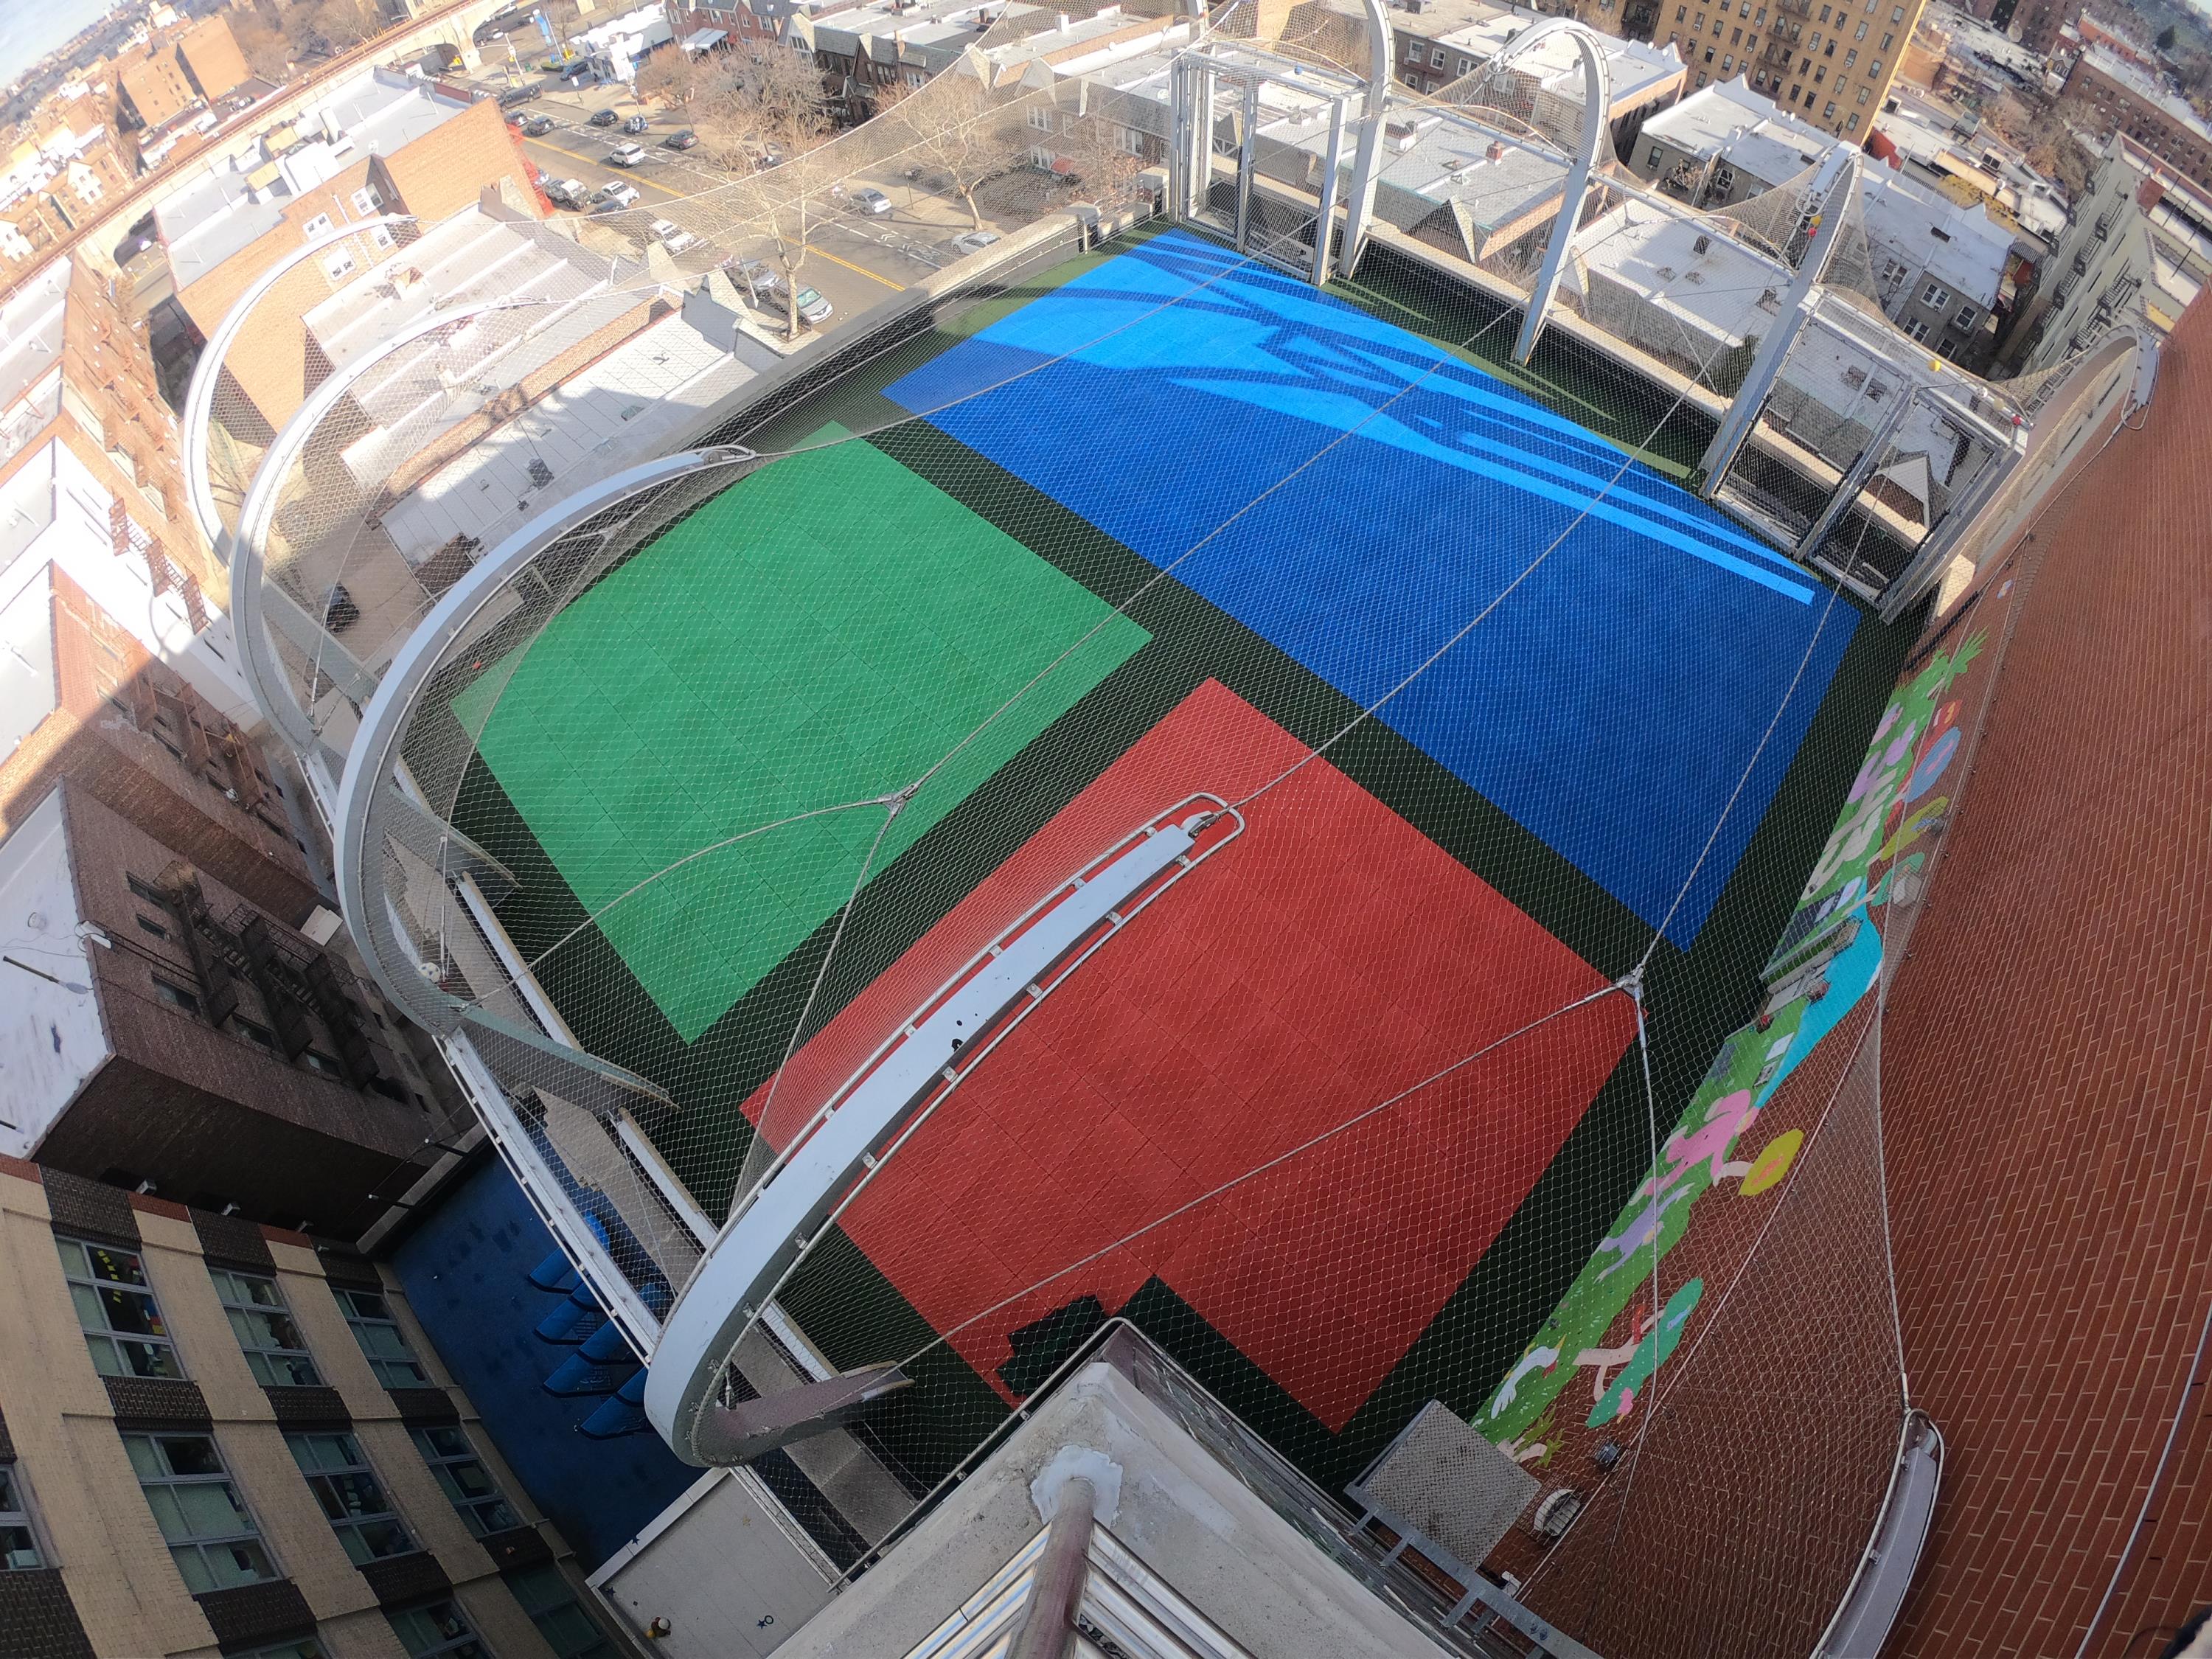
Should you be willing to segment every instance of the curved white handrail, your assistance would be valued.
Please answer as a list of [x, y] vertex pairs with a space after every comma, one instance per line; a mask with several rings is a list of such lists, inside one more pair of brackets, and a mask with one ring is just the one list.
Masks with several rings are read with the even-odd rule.
[[817, 1242], [907, 1139], [1022, 1018], [1109, 937], [1174, 881], [1242, 832], [1243, 818], [1211, 797], [1193, 797], [1149, 823], [1048, 894], [922, 1004], [801, 1128], [708, 1247], [665, 1320], [648, 1372], [644, 1402], [647, 1416], [680, 1459], [704, 1467], [701, 1434], [732, 1353]]

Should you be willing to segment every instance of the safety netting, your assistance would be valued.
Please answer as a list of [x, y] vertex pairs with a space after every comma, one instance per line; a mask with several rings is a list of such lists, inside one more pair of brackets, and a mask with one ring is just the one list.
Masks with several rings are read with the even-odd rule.
[[[393, 776], [497, 869], [462, 881], [395, 832], [371, 848], [411, 944], [447, 995], [559, 1033], [648, 1087], [594, 1100], [507, 1048], [515, 1132], [647, 1313], [665, 1312], [714, 1232], [945, 999], [1155, 837], [1190, 838], [951, 1066], [848, 1189], [730, 1361], [731, 1400], [842, 1368], [893, 1362], [912, 1380], [860, 1422], [791, 1450], [821, 1498], [811, 1527], [840, 1565], [862, 1566], [1109, 1317], [1138, 1322], [1326, 1489], [1340, 1489], [1425, 1401], [1441, 1398], [1559, 1487], [1589, 1486], [1598, 1443], [1633, 1441], [1651, 1374], [1696, 1324], [1697, 1297], [1651, 1248], [1727, 1166], [1746, 1213], [1778, 1208], [1795, 1141], [1741, 1182], [1760, 1109], [1735, 1099], [1707, 1126], [1715, 1079], [1775, 1081], [1774, 1041], [1723, 1042], [1770, 995], [1760, 974], [1850, 781], [1908, 638], [1684, 490], [1648, 385], [1579, 362], [1571, 383], [1507, 382], [1484, 364], [1512, 313], [1431, 286], [1320, 292], [1262, 256], [1174, 228], [1137, 231], [948, 299], [919, 327], [856, 346], [729, 428], [696, 468], [577, 519], [443, 634], [402, 732]], [[1492, 1424], [1481, 1413], [1516, 1369], [1566, 1297], [1575, 1335], [1547, 1409]]]

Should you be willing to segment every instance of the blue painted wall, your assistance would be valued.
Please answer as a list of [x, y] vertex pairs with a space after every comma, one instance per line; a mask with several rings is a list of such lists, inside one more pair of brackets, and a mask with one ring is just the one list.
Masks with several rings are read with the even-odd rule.
[[559, 1299], [532, 1285], [527, 1274], [556, 1246], [503, 1165], [494, 1158], [448, 1192], [404, 1243], [392, 1261], [411, 1303], [451, 1373], [473, 1401], [493, 1441], [539, 1508], [555, 1522], [589, 1571], [613, 1553], [691, 1484], [700, 1473], [681, 1463], [650, 1431], [602, 1442], [583, 1436], [576, 1427], [602, 1401], [597, 1397], [560, 1399], [544, 1392], [543, 1382], [574, 1349], [538, 1340], [532, 1329]]

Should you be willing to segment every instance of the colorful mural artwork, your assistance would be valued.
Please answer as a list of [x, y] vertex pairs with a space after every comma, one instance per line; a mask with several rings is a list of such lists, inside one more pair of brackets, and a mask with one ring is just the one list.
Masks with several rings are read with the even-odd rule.
[[[1474, 1426], [1523, 1464], [1547, 1465], [1569, 1437], [1618, 1425], [1638, 1409], [1661, 1366], [1681, 1347], [1703, 1303], [1712, 1267], [1682, 1282], [1655, 1310], [1668, 1255], [1729, 1204], [1778, 1204], [1816, 1121], [1760, 1127], [1781, 1085], [1878, 983], [1883, 962], [1882, 917], [1888, 906], [1916, 902], [1923, 886], [1928, 841], [1942, 833], [1951, 799], [1946, 780], [1960, 751], [1960, 701], [1946, 696], [1983, 651], [1978, 633], [1936, 654], [1897, 692], [1881, 716], [1838, 820], [1764, 972], [1769, 993], [1755, 1018], [1726, 1038], [1640, 1184], [1553, 1312], [1474, 1417]], [[1757, 1228], [1731, 1228], [1747, 1249]]]

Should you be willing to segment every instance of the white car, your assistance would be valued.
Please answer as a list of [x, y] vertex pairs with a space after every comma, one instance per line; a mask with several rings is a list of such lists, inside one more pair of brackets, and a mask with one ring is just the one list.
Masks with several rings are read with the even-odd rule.
[[850, 192], [849, 199], [855, 210], [870, 216], [879, 216], [890, 214], [893, 210], [893, 204], [890, 198], [880, 191], [872, 188], [862, 188]]
[[952, 240], [951, 246], [956, 252], [963, 256], [975, 253], [998, 242], [1001, 238], [998, 233], [987, 230], [977, 230], [962, 234]]
[[647, 153], [645, 148], [634, 142], [622, 144], [611, 152], [608, 157], [610, 164], [628, 167], [636, 166], [645, 160]]
[[630, 206], [639, 199], [639, 191], [634, 185], [620, 180], [609, 180], [592, 197], [600, 211], [609, 211]]
[[665, 218], [653, 221], [648, 230], [671, 254], [679, 253], [698, 244], [700, 238]]

